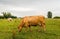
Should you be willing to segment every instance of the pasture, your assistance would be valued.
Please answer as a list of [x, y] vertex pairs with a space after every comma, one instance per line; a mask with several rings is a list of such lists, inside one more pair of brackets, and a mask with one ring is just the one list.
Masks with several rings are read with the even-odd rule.
[[[19, 24], [21, 19], [13, 19], [13, 21], [9, 22], [5, 19], [0, 19], [0, 39], [60, 39], [60, 19], [45, 19], [46, 23], [46, 31], [44, 32], [42, 28], [40, 32], [38, 31], [39, 27], [40, 26], [32, 27], [31, 26], [32, 32], [30, 32], [28, 28], [27, 30], [29, 31], [26, 32], [25, 33], [25, 28], [23, 28], [21, 32], [18, 32], [18, 28], [17, 28]], [[15, 34], [14, 35], [14, 33], [15, 33]]]

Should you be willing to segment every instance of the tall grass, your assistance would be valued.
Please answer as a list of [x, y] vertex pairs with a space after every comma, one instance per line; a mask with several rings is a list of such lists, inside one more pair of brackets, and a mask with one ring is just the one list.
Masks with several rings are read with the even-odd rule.
[[[38, 31], [39, 27], [40, 26], [32, 27], [31, 26], [32, 32], [30, 32], [28, 28], [27, 30], [29, 31], [26, 32], [25, 33], [25, 28], [23, 28], [21, 32], [20, 31], [19, 33], [17, 28], [19, 24], [21, 19], [13, 19], [13, 21], [9, 22], [8, 23], [7, 19], [0, 19], [0, 39], [60, 39], [60, 19], [48, 19], [44, 20], [46, 21], [46, 31], [44, 32], [42, 28], [40, 32]], [[15, 34], [14, 35], [14, 33], [15, 33]]]

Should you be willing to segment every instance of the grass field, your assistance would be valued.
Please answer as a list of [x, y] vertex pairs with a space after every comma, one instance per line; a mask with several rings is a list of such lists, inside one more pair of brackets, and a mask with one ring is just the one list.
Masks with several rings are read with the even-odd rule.
[[[23, 28], [21, 32], [20, 31], [19, 33], [17, 28], [20, 22], [20, 19], [13, 19], [13, 21], [9, 22], [5, 19], [0, 19], [0, 39], [60, 39], [60, 19], [46, 19], [46, 31], [44, 32], [42, 28], [40, 32], [38, 32], [38, 28], [40, 28], [38, 26], [30, 28], [32, 29], [32, 32], [29, 31], [29, 28], [27, 33], [26, 31], [25, 33], [25, 28]], [[14, 36], [13, 31], [15, 31], [15, 35]]]

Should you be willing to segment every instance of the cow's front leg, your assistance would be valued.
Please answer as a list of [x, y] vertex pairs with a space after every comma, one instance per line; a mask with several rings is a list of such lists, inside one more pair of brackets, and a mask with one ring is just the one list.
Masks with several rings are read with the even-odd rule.
[[32, 31], [31, 28], [31, 27], [28, 23], [24, 26], [26, 26], [25, 32], [29, 31], [27, 30]]
[[29, 24], [29, 30], [32, 32], [31, 26]]
[[26, 26], [25, 31], [26, 33], [28, 30], [28, 26]]
[[41, 28], [41, 23], [38, 23], [39, 28], [38, 30], [40, 33], [42, 26]]
[[29, 27], [28, 21], [26, 24], [25, 22], [25, 32], [27, 32]]
[[42, 23], [41, 25], [44, 30], [45, 32], [46, 30], [46, 28], [45, 23]]

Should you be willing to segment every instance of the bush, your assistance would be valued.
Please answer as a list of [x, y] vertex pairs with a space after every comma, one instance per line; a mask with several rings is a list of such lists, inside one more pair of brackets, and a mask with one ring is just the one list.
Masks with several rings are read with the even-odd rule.
[[4, 18], [17, 18], [17, 16], [13, 16], [10, 12], [2, 12]]
[[0, 19], [4, 19], [4, 16], [0, 16]]
[[17, 18], [17, 16], [11, 16], [11, 18]]
[[60, 16], [55, 16], [54, 19], [60, 19]]
[[9, 18], [17, 18], [17, 16], [13, 16], [9, 17], [0, 16], [0, 19]]

